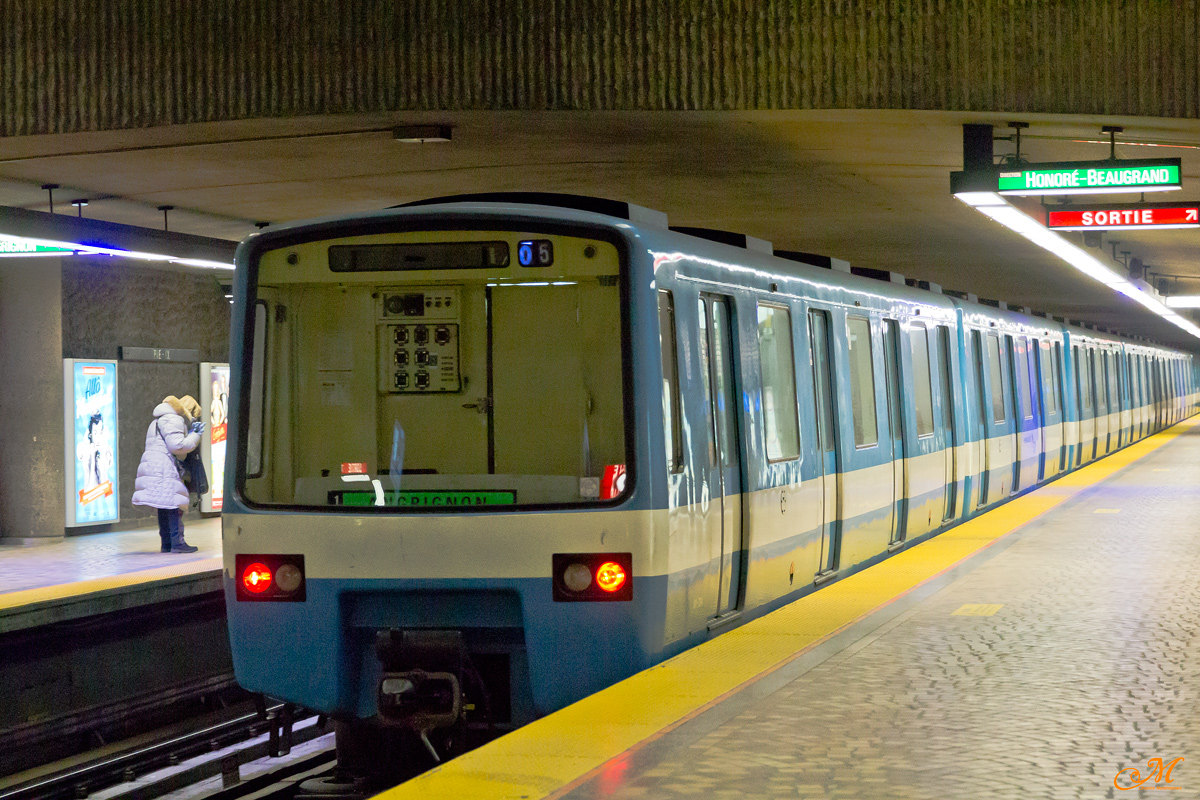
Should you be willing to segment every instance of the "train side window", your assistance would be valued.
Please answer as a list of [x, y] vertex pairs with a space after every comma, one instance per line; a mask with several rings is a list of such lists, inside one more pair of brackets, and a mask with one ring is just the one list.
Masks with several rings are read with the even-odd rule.
[[918, 437], [932, 435], [934, 430], [931, 377], [929, 361], [928, 336], [927, 330], [923, 325], [915, 324], [908, 330], [913, 370], [914, 394], [914, 403], [916, 415], [916, 427]]
[[991, 385], [991, 399], [994, 422], [998, 424], [1005, 422], [1006, 418], [1003, 390], [1002, 374], [999, 338], [997, 334], [987, 334], [987, 350], [989, 373]]
[[263, 437], [265, 402], [267, 336], [269, 309], [267, 302], [260, 300], [255, 303], [254, 323], [251, 361], [252, 367], [249, 396], [250, 410], [247, 433], [246, 478], [257, 478], [263, 476]]
[[1041, 340], [1038, 344], [1038, 356], [1041, 369], [1041, 390], [1043, 397], [1043, 404], [1046, 414], [1053, 414], [1057, 412], [1057, 400], [1055, 392], [1055, 376], [1051, 343]]
[[788, 308], [760, 303], [757, 308], [757, 333], [762, 379], [763, 412], [768, 461], [790, 460], [799, 457], [799, 445], [793, 341], [790, 314]]
[[1033, 415], [1031, 396], [1031, 389], [1030, 352], [1029, 343], [1026, 337], [1017, 337], [1017, 348], [1014, 360], [1014, 374], [1013, 378], [1017, 385], [1020, 398], [1021, 408], [1018, 413], [1025, 419], [1030, 419]]
[[878, 439], [870, 323], [866, 318], [851, 317], [847, 319], [848, 330], [850, 382], [855, 442], [857, 448], [875, 445]]
[[669, 471], [673, 473], [680, 472], [683, 468], [678, 368], [678, 358], [675, 316], [672, 292], [661, 289], [658, 293], [658, 313], [662, 368], [662, 383], [665, 443]]

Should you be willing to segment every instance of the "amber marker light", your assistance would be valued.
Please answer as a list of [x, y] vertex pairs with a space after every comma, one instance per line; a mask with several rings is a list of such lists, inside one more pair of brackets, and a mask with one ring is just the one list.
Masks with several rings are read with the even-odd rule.
[[608, 561], [600, 565], [596, 572], [596, 582], [599, 588], [610, 593], [618, 591], [625, 585], [627, 578], [625, 571], [619, 563]]
[[242, 581], [244, 588], [248, 591], [255, 594], [262, 594], [270, 588], [272, 580], [272, 573], [266, 565], [260, 562], [256, 562], [247, 566], [243, 572]]

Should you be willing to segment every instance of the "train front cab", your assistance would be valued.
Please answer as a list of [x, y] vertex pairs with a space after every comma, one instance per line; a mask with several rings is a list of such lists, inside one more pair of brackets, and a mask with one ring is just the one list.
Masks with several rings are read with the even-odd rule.
[[[235, 331], [234, 401], [241, 417], [230, 442], [237, 468], [224, 527], [229, 622], [237, 676], [241, 685], [348, 720], [385, 722], [384, 674], [412, 667], [447, 672], [438, 642], [420, 644], [406, 632], [452, 631], [492, 701], [485, 715], [481, 686], [470, 686], [469, 724], [505, 727], [526, 722], [653, 663], [662, 646], [666, 581], [656, 563], [653, 471], [664, 473], [661, 447], [650, 457], [644, 430], [662, 418], [635, 389], [635, 372], [657, 369], [656, 355], [630, 346], [631, 329], [654, 330], [653, 299], [630, 300], [627, 240], [583, 215], [558, 225], [493, 213], [484, 220], [445, 219], [430, 212], [428, 218], [398, 220], [387, 214], [354, 225], [279, 231], [242, 247], [237, 300], [248, 309]], [[303, 570], [303, 592], [285, 598], [266, 577], [285, 561]], [[598, 569], [611, 560], [628, 583], [609, 594]], [[548, 243], [553, 262], [526, 265], [520, 249]], [[413, 662], [404, 653], [426, 645], [441, 653], [435, 664]], [[259, 595], [245, 582], [255, 574], [267, 588]]]

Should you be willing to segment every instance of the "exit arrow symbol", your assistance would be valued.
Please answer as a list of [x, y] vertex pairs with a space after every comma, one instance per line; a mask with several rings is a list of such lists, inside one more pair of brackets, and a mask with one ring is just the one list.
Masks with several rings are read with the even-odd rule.
[[1192, 222], [1200, 221], [1200, 208], [1190, 208], [1186, 210], [1185, 221]]

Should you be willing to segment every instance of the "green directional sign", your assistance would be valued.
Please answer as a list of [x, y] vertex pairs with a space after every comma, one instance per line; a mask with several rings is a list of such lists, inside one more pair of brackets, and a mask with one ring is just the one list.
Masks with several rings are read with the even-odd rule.
[[1030, 195], [1111, 193], [1161, 191], [1181, 189], [1180, 159], [1138, 160], [1034, 164], [1018, 170], [1001, 167], [998, 176], [998, 192], [1002, 194]]
[[49, 246], [33, 243], [26, 240], [14, 239], [0, 239], [0, 255], [34, 255], [56, 253], [73, 253], [74, 251], [69, 248]]

